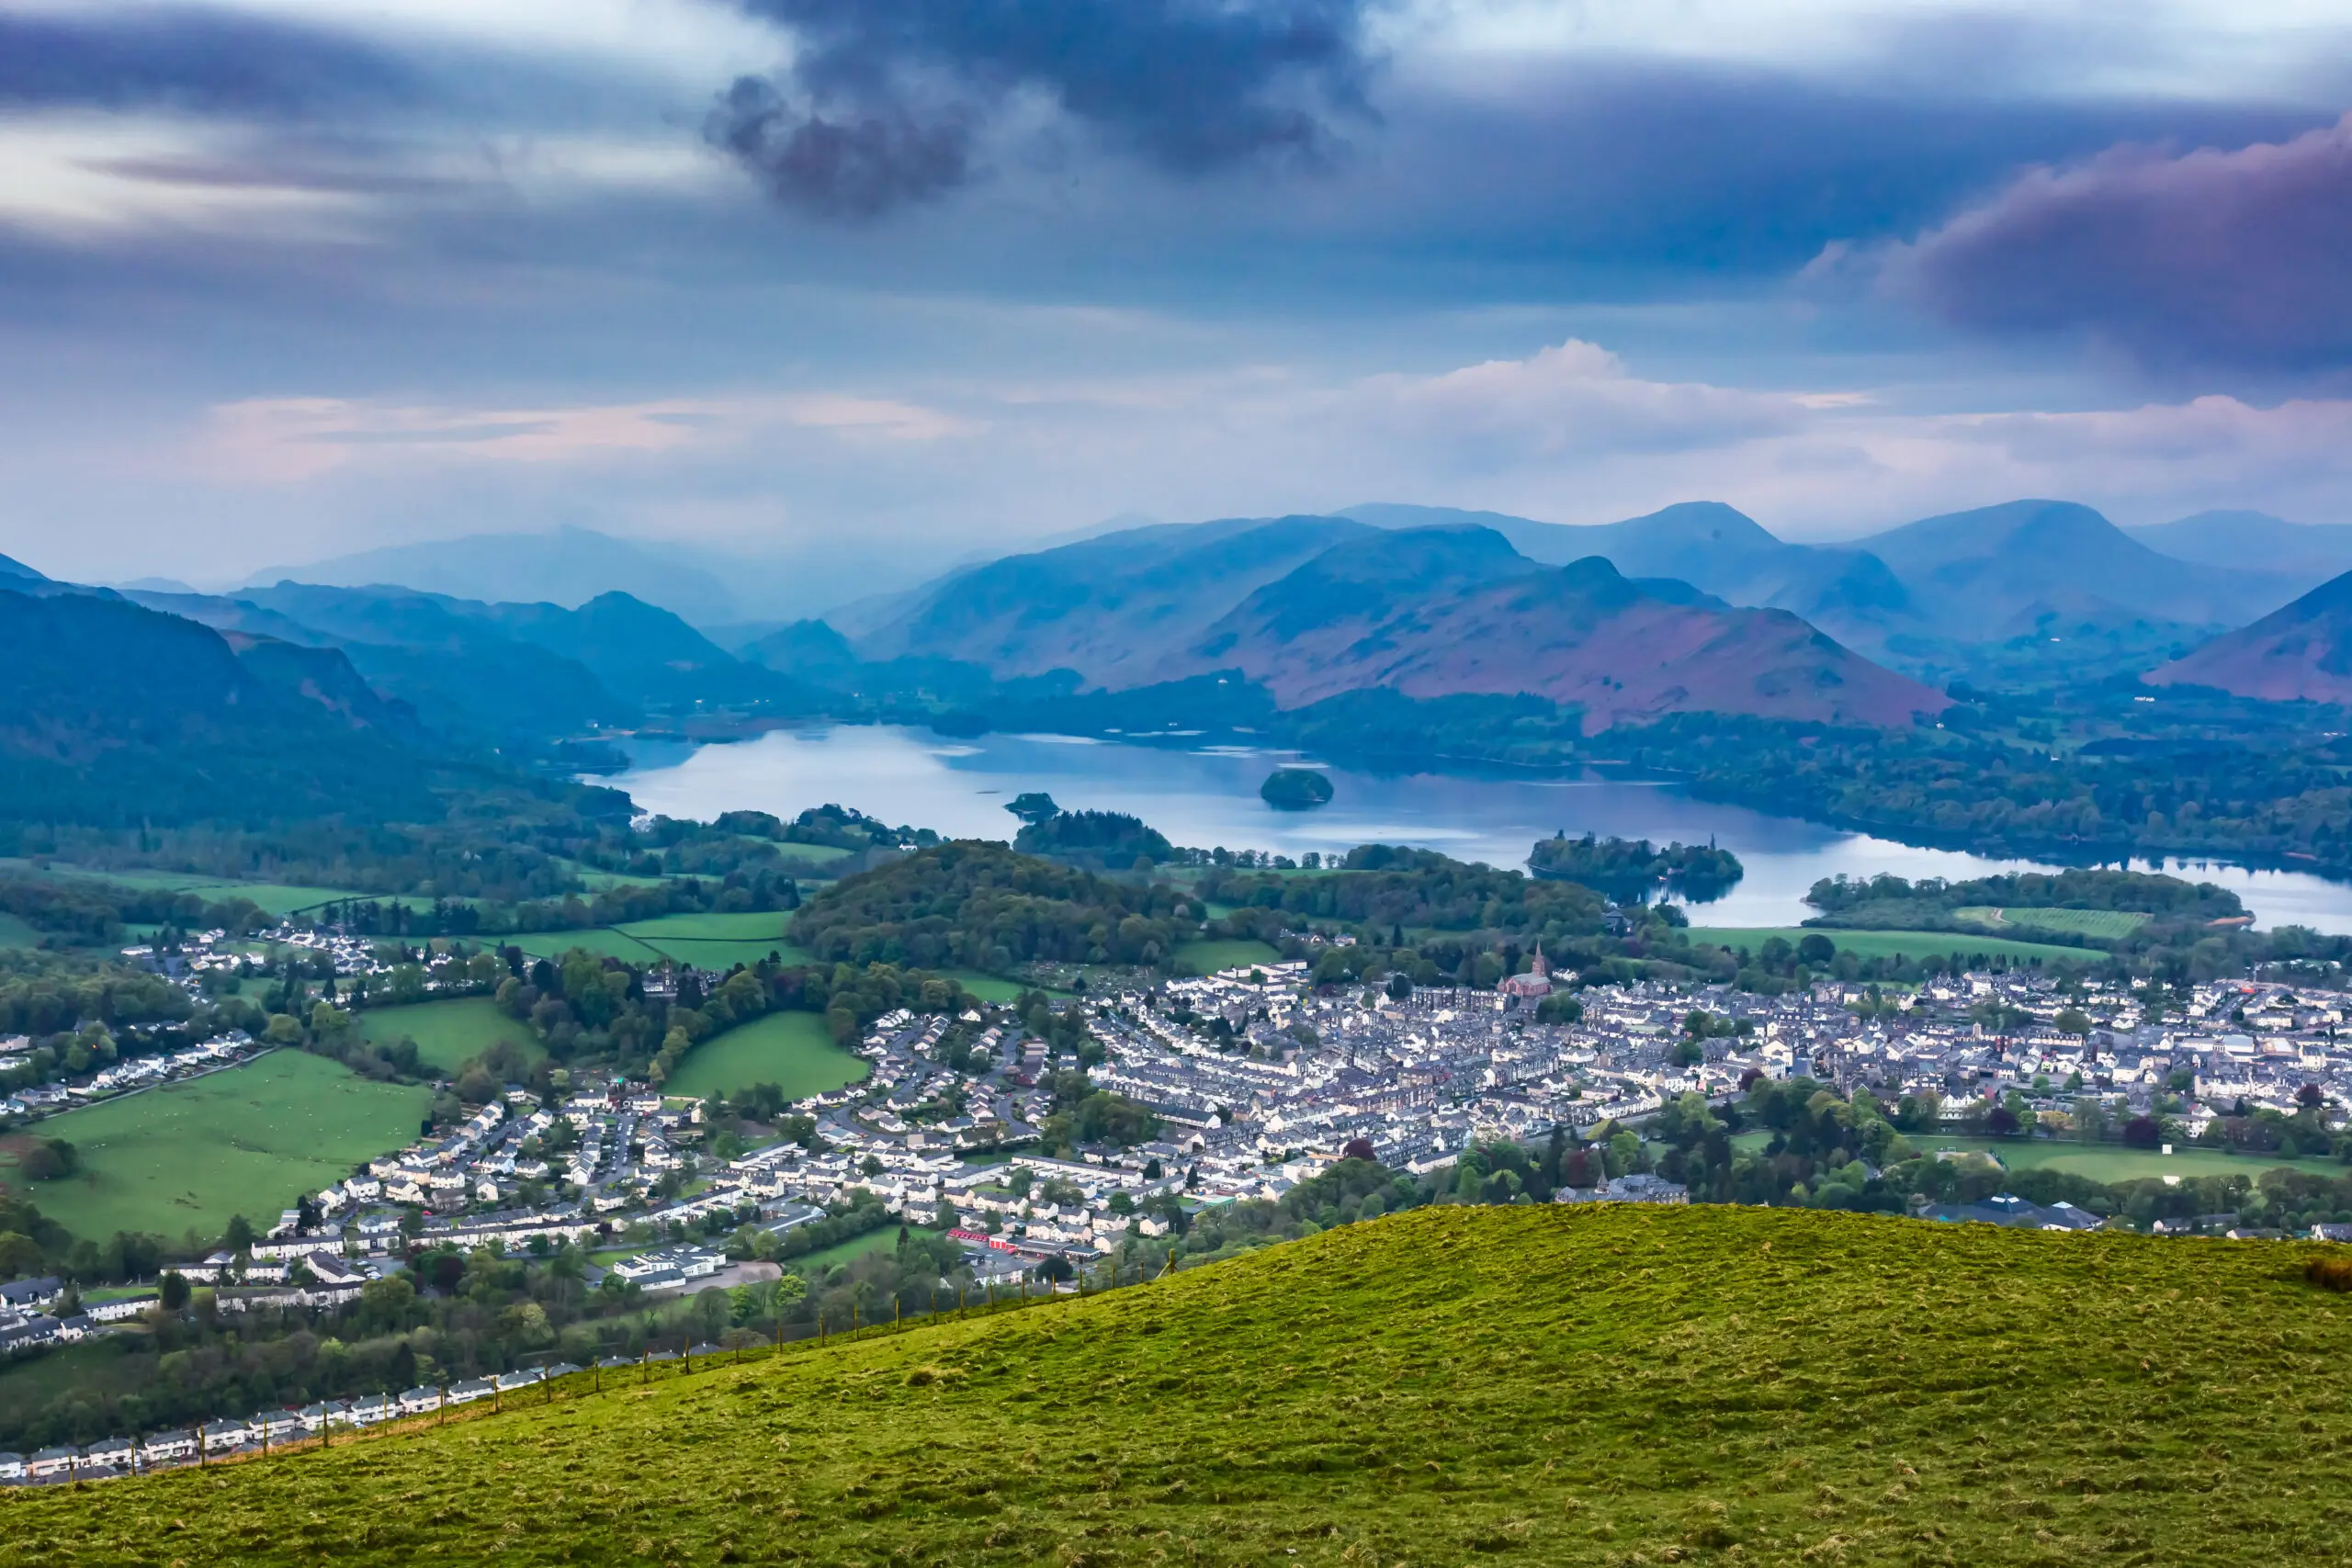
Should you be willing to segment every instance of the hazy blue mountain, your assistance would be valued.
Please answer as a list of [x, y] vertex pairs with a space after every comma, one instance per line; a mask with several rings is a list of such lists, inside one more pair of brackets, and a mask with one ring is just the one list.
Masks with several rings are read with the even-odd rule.
[[482, 534], [425, 543], [381, 547], [295, 567], [272, 569], [248, 579], [248, 588], [289, 580], [327, 586], [352, 587], [395, 584], [423, 592], [477, 602], [548, 603], [573, 609], [608, 592], [622, 591], [695, 622], [733, 620], [759, 613], [703, 564], [688, 560], [679, 549], [621, 539], [584, 528], [564, 527], [548, 534]]
[[1000, 678], [1072, 669], [1095, 684], [1118, 687], [1147, 683], [1208, 626], [1257, 589], [1345, 541], [1378, 536], [1366, 525], [1332, 517], [1293, 516], [1274, 519], [1239, 518], [1193, 525], [1158, 525], [1114, 533], [1055, 548], [1009, 557], [943, 578], [854, 646], [867, 660], [933, 659], [982, 667]]
[[37, 581], [49, 581], [44, 574], [6, 555], [0, 555], [0, 579], [20, 579]]
[[1944, 636], [1959, 640], [1993, 641], [2084, 626], [2104, 627], [2137, 622], [2198, 627], [2241, 626], [2292, 596], [2292, 582], [2274, 574], [2191, 564], [2151, 549], [2089, 507], [2067, 502], [2027, 500], [1925, 519], [1854, 542], [1884, 562], [1905, 585], [1918, 612]]
[[2159, 552], [2182, 560], [2235, 570], [2250, 569], [2308, 580], [2304, 587], [2313, 587], [2352, 569], [2352, 525], [2300, 525], [2256, 511], [2208, 511], [2168, 523], [2126, 528], [2127, 535]]
[[277, 645], [242, 658], [219, 631], [107, 593], [27, 593], [0, 591], [0, 799], [8, 820], [110, 823], [218, 818], [250, 822], [351, 812], [393, 817], [434, 809], [422, 775], [430, 758], [397, 742], [401, 716], [379, 704], [337, 652]]
[[440, 728], [481, 735], [562, 733], [594, 726], [628, 725], [640, 716], [639, 705], [610, 691], [582, 663], [514, 636], [482, 615], [466, 613], [460, 602], [390, 587], [356, 588], [281, 582], [267, 588], [243, 591], [234, 602], [271, 612], [342, 647], [362, 674], [381, 692], [412, 704], [428, 725]]
[[740, 656], [774, 671], [814, 685], [828, 685], [854, 672], [860, 662], [848, 639], [822, 619], [801, 620], [763, 633], [739, 648]]
[[782, 686], [771, 671], [735, 659], [673, 613], [623, 592], [602, 593], [574, 610], [549, 604], [451, 604], [456, 613], [492, 624], [514, 637], [570, 659], [591, 671], [610, 690], [633, 701], [661, 704], [700, 701], [729, 703], [752, 701], [778, 693]]
[[265, 608], [252, 601], [227, 596], [126, 588], [123, 596], [143, 606], [198, 622], [224, 633], [238, 632], [300, 645], [319, 647], [333, 646], [338, 639], [277, 611]]

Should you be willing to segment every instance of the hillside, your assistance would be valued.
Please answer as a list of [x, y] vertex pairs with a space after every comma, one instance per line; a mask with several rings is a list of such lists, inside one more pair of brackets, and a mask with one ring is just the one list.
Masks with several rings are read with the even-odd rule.
[[949, 576], [857, 646], [866, 659], [934, 658], [978, 664], [1001, 679], [1070, 668], [1093, 683], [1119, 688], [1149, 682], [1167, 661], [1251, 592], [1345, 540], [1372, 534], [1365, 525], [1342, 519], [1295, 516], [1272, 520], [1238, 519], [1191, 525], [1160, 525], [1122, 531], [1052, 549], [1014, 556]]
[[330, 1450], [0, 1499], [25, 1560], [86, 1566], [135, 1561], [408, 1563], [422, 1560], [915, 1562], [1972, 1562], [2333, 1561], [2352, 1546], [2352, 1483], [2324, 1458], [2352, 1443], [2352, 1417], [2324, 1378], [2352, 1349], [2352, 1299], [2303, 1282], [2301, 1247], [2030, 1233], [1816, 1212], [1609, 1206], [1430, 1210], [1351, 1226], [1137, 1288], [718, 1367], [594, 1393], [577, 1378], [560, 1394]]
[[1492, 513], [1378, 503], [1349, 508], [1343, 514], [1389, 528], [1470, 525], [1492, 527], [1532, 560], [1559, 567], [1591, 555], [1604, 557], [1626, 576], [1678, 579], [1736, 605], [1787, 610], [1852, 646], [1875, 649], [1892, 634], [1925, 629], [1907, 590], [1883, 562], [1862, 549], [1784, 542], [1739, 511], [1718, 502], [1677, 503], [1647, 515], [1611, 524], [1571, 526]]
[[2268, 573], [2192, 564], [2149, 549], [2091, 508], [2070, 502], [2029, 500], [1928, 518], [1853, 542], [1890, 567], [1939, 635], [1960, 641], [1986, 641], [2143, 623], [2197, 627], [2241, 626], [2293, 595], [2293, 581]]
[[241, 640], [243, 657], [215, 629], [107, 595], [0, 593], [0, 815], [19, 820], [169, 823], [205, 818], [257, 820], [372, 809], [390, 814], [430, 807], [405, 714], [380, 702], [337, 651]]
[[2352, 574], [2346, 572], [2246, 627], [2217, 637], [2143, 677], [2149, 684], [2211, 686], [2244, 697], [2272, 701], [2352, 702]]
[[1380, 529], [1344, 518], [1293, 517], [1129, 530], [966, 571], [940, 583], [920, 605], [858, 646], [868, 658], [955, 660], [1004, 679], [1070, 670], [1088, 686], [1114, 691], [1240, 671], [1290, 708], [1351, 691], [1386, 688], [1417, 697], [1530, 693], [1586, 706], [1590, 728], [1660, 713], [1707, 710], [1793, 718], [1899, 725], [1948, 705], [1942, 694], [1870, 663], [1786, 612], [1733, 608], [1678, 580], [1629, 580], [1597, 558], [1553, 571], [1483, 525]]
[[1256, 592], [1192, 649], [1193, 670], [1234, 668], [1266, 685], [1283, 706], [1300, 706], [1347, 692], [1385, 687], [1412, 697], [1529, 693], [1585, 708], [1587, 732], [1660, 713], [1709, 711], [1899, 727], [1950, 705], [1945, 695], [1871, 663], [1784, 611], [1731, 608], [1676, 581], [1628, 579], [1598, 556], [1554, 571], [1535, 568], [1492, 531], [1473, 528], [1398, 532], [1341, 548]]

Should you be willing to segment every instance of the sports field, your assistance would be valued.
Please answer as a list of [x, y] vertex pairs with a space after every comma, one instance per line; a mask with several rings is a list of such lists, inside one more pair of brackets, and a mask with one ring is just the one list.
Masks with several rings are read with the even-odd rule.
[[1268, 943], [1249, 940], [1208, 940], [1204, 939], [1179, 943], [1172, 956], [1180, 965], [1187, 965], [1204, 976], [1228, 968], [1265, 964], [1280, 961], [1280, 953]]
[[443, 1073], [450, 1074], [501, 1039], [511, 1040], [535, 1060], [546, 1053], [528, 1027], [499, 1012], [494, 1003], [487, 998], [468, 998], [366, 1010], [358, 1016], [362, 1035], [372, 1042], [388, 1043], [405, 1035], [416, 1042], [422, 1060]]
[[85, 1174], [31, 1189], [40, 1208], [80, 1236], [103, 1237], [119, 1229], [178, 1236], [189, 1228], [211, 1237], [240, 1212], [264, 1229], [300, 1197], [348, 1176], [358, 1163], [402, 1146], [415, 1137], [431, 1096], [424, 1087], [373, 1083], [322, 1057], [281, 1049], [245, 1066], [64, 1113], [40, 1123], [45, 1135], [70, 1140], [80, 1152]]
[[2104, 957], [2095, 950], [2025, 942], [1973, 933], [1859, 931], [1815, 928], [1692, 928], [1688, 932], [1693, 944], [1709, 943], [1754, 951], [1769, 939], [1778, 936], [1793, 946], [1805, 937], [1817, 934], [1828, 938], [1839, 952], [1851, 952], [1863, 958], [1904, 956], [1914, 958], [1961, 952], [1965, 957], [1999, 955], [2018, 963], [2039, 958], [2047, 963], [2061, 960], [2083, 965]]
[[2143, 912], [2039, 908], [1963, 907], [1952, 912], [1955, 919], [1992, 930], [2043, 930], [2078, 934], [2093, 941], [2111, 941], [2125, 938], [2153, 917]]
[[1924, 1153], [1958, 1149], [1988, 1152], [2011, 1170], [2047, 1168], [2107, 1183], [2164, 1177], [2257, 1176], [2265, 1170], [2283, 1168], [2335, 1178], [2345, 1177], [2348, 1168], [2341, 1162], [2316, 1158], [2287, 1159], [2274, 1156], [2243, 1155], [2177, 1145], [2173, 1155], [2106, 1144], [2087, 1145], [2052, 1139], [1998, 1140], [1921, 1134], [1905, 1135], [1914, 1147]]
[[791, 1100], [826, 1092], [865, 1078], [871, 1069], [865, 1061], [834, 1045], [820, 1015], [796, 1010], [773, 1012], [703, 1042], [686, 1054], [675, 1075], [663, 1085], [664, 1093], [702, 1097], [733, 1094], [760, 1083], [776, 1083]]

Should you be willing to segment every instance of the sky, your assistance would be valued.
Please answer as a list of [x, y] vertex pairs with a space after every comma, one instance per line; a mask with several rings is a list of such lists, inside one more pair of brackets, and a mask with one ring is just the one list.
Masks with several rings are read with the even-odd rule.
[[170, 577], [209, 587], [371, 547], [574, 525], [697, 552], [775, 558], [884, 589], [1121, 515], [1184, 520], [1408, 501], [1598, 524], [1692, 498], [1730, 502], [1788, 538], [1838, 538], [2022, 495], [2081, 500], [2130, 525], [2225, 506], [2352, 523], [2352, 15], [2314, 0], [1946, 5], [1866, 0], [0, 0], [0, 552], [85, 581]]

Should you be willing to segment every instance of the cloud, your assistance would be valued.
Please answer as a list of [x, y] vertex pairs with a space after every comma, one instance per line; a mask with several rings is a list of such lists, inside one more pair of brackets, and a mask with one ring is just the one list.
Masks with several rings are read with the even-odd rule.
[[1492, 360], [1430, 377], [1384, 376], [1371, 379], [1340, 402], [1342, 413], [1388, 426], [1391, 439], [1430, 452], [1453, 469], [1500, 468], [1609, 453], [1656, 454], [1729, 446], [1793, 432], [1805, 423], [1806, 409], [1796, 398], [1691, 383], [1659, 382], [1632, 376], [1617, 355], [1594, 344], [1572, 339], [1518, 360]]
[[353, 35], [216, 9], [128, 6], [116, 11], [84, 14], [0, 12], [0, 104], [20, 107], [169, 107], [201, 113], [259, 116], [300, 116], [348, 108], [355, 104], [401, 105], [424, 95], [416, 74], [391, 55]]
[[1364, 17], [1374, 0], [740, 0], [747, 12], [788, 29], [797, 51], [782, 81], [746, 75], [723, 94], [706, 124], [706, 138], [752, 170], [777, 199], [823, 215], [865, 217], [949, 193], [971, 178], [980, 128], [1015, 97], [1037, 97], [1123, 151], [1176, 175], [1199, 175], [1264, 158], [1318, 164], [1332, 152], [1336, 115], [1369, 116]]
[[2155, 367], [2310, 370], [2352, 367], [2352, 114], [2335, 125], [2282, 142], [2176, 154], [2143, 146], [2119, 146], [2075, 167], [2032, 169], [1983, 206], [1965, 211], [1894, 255], [1894, 285], [1951, 322], [1992, 333], [2085, 333]]
[[251, 399], [215, 406], [194, 452], [199, 468], [224, 478], [275, 483], [313, 479], [387, 447], [402, 466], [435, 457], [528, 465], [565, 464], [736, 445], [763, 431], [786, 428], [822, 432], [851, 441], [925, 442], [978, 433], [981, 426], [952, 414], [904, 401], [823, 391], [732, 398], [683, 399], [625, 404], [491, 409], [403, 405], [327, 398]]

